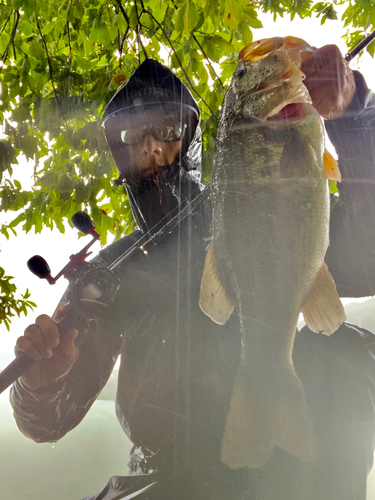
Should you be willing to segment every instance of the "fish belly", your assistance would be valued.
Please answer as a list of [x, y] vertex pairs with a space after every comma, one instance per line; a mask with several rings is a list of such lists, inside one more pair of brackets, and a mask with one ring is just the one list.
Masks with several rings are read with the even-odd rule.
[[[321, 146], [318, 142], [314, 145], [295, 128], [280, 135], [262, 131], [245, 127], [242, 131], [224, 134], [224, 140], [218, 143], [213, 180], [213, 250], [222, 283], [237, 305], [240, 317], [243, 350], [241, 363], [234, 389], [222, 449], [222, 460], [232, 467], [260, 467], [267, 461], [275, 443], [305, 461], [313, 456], [313, 437], [303, 390], [292, 364], [292, 352], [297, 320], [303, 300], [310, 289], [323, 262], [328, 243], [328, 223], [329, 201], [327, 183], [320, 158]], [[293, 144], [286, 143], [292, 136]], [[286, 151], [290, 153], [290, 159], [285, 156]]]

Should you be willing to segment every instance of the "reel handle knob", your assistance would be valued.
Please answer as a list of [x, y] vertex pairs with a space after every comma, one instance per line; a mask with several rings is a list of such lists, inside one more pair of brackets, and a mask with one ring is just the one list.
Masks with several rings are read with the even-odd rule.
[[50, 284], [54, 284], [55, 282], [54, 278], [51, 275], [51, 271], [48, 264], [44, 258], [38, 255], [35, 255], [28, 260], [27, 265], [30, 271], [40, 279], [46, 279]]
[[78, 211], [72, 216], [71, 221], [75, 228], [82, 232], [82, 233], [86, 235], [95, 232], [95, 228], [94, 224], [92, 220], [88, 214], [82, 211]]

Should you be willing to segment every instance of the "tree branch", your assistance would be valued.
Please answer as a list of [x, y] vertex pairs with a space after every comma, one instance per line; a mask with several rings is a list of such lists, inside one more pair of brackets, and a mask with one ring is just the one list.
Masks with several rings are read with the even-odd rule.
[[[138, 45], [140, 45], [142, 49], [145, 59], [148, 59], [148, 55], [144, 46], [141, 39], [140, 34], [137, 30], [137, 39]], [[139, 64], [140, 62], [140, 53], [139, 55]], [[138, 51], [139, 53], [139, 48]], [[140, 26], [142, 26], [141, 24]]]
[[[145, 59], [148, 59], [148, 56], [144, 46], [141, 39], [138, 27], [142, 27], [141, 20], [142, 15], [145, 11], [144, 7], [143, 2], [141, 2], [142, 8], [142, 13], [141, 11], [140, 15], [138, 11], [137, 0], [134, 0], [135, 9], [136, 9], [137, 20], [138, 20], [136, 32], [138, 45], [140, 45], [142, 49]], [[140, 54], [138, 54], [139, 60], [139, 65], [140, 63]], [[139, 53], [139, 48], [138, 51]]]
[[119, 57], [119, 67], [122, 68], [122, 53], [124, 38], [122, 41], [121, 38], [121, 33], [119, 29], [118, 32], [118, 39]]
[[67, 23], [68, 39], [69, 44], [70, 56], [72, 56], [72, 51], [71, 40], [70, 25], [68, 20]]
[[121, 0], [116, 0], [117, 3], [122, 14], [126, 21], [128, 25], [127, 31], [129, 29], [130, 25], [130, 21], [128, 16], [127, 15], [125, 10], [122, 5]]
[[0, 30], [0, 35], [2, 34], [6, 27], [10, 19], [12, 12], [11, 12], [8, 17], [1, 31]]
[[41, 37], [46, 53], [49, 70], [49, 73], [50, 79], [54, 89], [55, 89], [53, 81], [53, 71], [51, 62], [47, 45], [43, 35], [39, 24], [38, 17], [37, 12], [35, 18], [36, 18], [36, 22], [40, 37]]
[[217, 74], [211, 62], [200, 43], [193, 32], [190, 32], [191, 35], [194, 40], [197, 44], [203, 55], [208, 62], [215, 76], [218, 80], [223, 88], [225, 88], [223, 83], [220, 78]]
[[129, 50], [133, 49], [136, 54], [136, 48], [135, 50], [134, 46], [136, 42], [134, 42], [128, 41], [128, 48], [124, 55], [125, 57], [129, 51]]
[[124, 18], [127, 23], [127, 28], [125, 32], [119, 48], [120, 58], [120, 68], [121, 66], [121, 56], [123, 49], [124, 44], [129, 34], [130, 28], [130, 22], [129, 18], [126, 13], [121, 3], [121, 0], [116, 0], [117, 3], [122, 14]]
[[[196, 90], [194, 86], [183, 67], [181, 60], [180, 60], [174, 47], [168, 36], [167, 36], [163, 27], [153, 15], [153, 14], [146, 10], [144, 7], [142, 0], [141, 3], [145, 13], [149, 15], [157, 25], [162, 32], [164, 36], [171, 48], [174, 54], [187, 81], [189, 85], [192, 90], [205, 105], [210, 111], [212, 116], [216, 119], [215, 114], [210, 106], [206, 102], [203, 98]], [[155, 31], [154, 34], [155, 36]]]
[[14, 40], [18, 25], [20, 19], [20, 15], [18, 10], [17, 9], [14, 13], [15, 18], [11, 34], [6, 48], [0, 60], [4, 62], [7, 59], [10, 45], [14, 44]]

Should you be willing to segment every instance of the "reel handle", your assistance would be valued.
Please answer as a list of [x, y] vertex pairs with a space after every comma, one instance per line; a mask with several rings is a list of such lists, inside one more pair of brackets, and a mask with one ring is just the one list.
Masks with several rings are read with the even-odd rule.
[[82, 211], [79, 211], [74, 214], [71, 220], [74, 226], [80, 231], [86, 235], [89, 234], [92, 236], [92, 240], [79, 252], [70, 256], [70, 262], [54, 277], [52, 277], [50, 267], [44, 258], [39, 255], [35, 255], [28, 260], [27, 265], [30, 271], [40, 279], [46, 279], [52, 286], [61, 276], [65, 276], [69, 280], [71, 279], [77, 269], [92, 252], [88, 252], [89, 248], [101, 237], [96, 231], [92, 220], [89, 215]]

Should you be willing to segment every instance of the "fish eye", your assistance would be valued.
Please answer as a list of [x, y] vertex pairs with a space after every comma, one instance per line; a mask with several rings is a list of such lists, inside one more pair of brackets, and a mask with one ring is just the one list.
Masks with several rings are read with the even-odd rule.
[[246, 73], [246, 70], [245, 69], [241, 69], [238, 73], [237, 75], [239, 80], [241, 80]]

